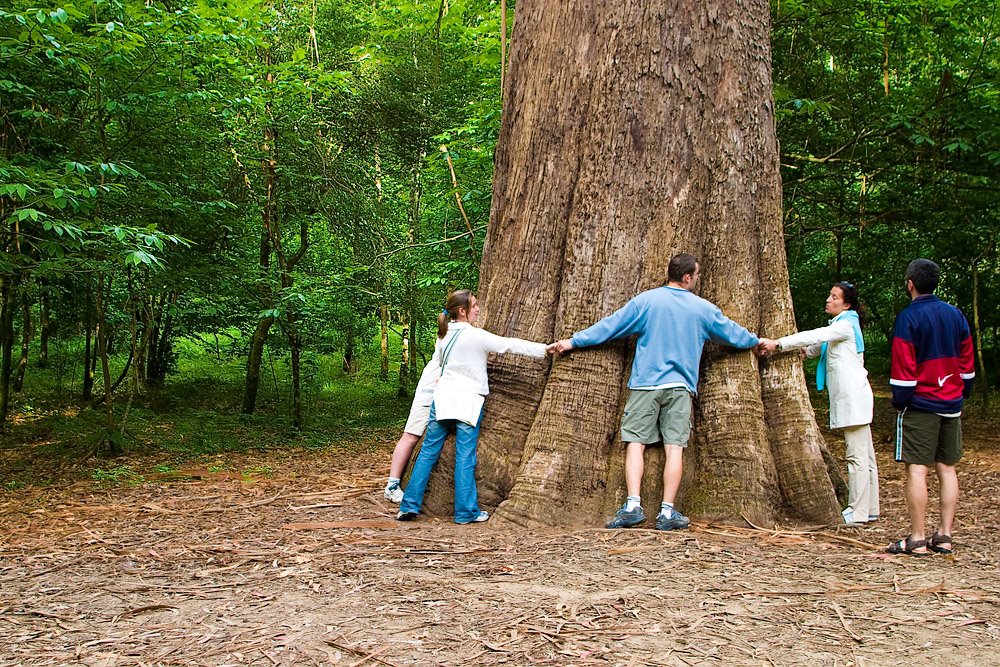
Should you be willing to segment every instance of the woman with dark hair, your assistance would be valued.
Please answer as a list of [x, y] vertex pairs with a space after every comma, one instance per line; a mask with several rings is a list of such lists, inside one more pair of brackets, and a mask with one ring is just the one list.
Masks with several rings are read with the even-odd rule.
[[873, 395], [864, 366], [864, 344], [858, 290], [850, 282], [842, 281], [832, 285], [824, 310], [832, 317], [828, 326], [783, 337], [776, 340], [762, 339], [758, 347], [762, 354], [795, 349], [804, 349], [807, 357], [820, 357], [817, 373], [817, 388], [822, 391], [828, 384], [830, 405], [830, 429], [844, 429], [848, 470], [848, 505], [841, 514], [847, 525], [860, 525], [877, 520], [879, 513], [878, 473], [870, 426], [873, 414]]
[[401, 502], [397, 519], [401, 521], [413, 520], [418, 515], [431, 472], [439, 457], [446, 436], [453, 427], [456, 431], [454, 485], [454, 521], [459, 524], [478, 523], [488, 520], [489, 514], [479, 509], [475, 478], [476, 452], [484, 400], [488, 392], [487, 361], [489, 353], [511, 353], [534, 357], [545, 357], [546, 344], [498, 336], [476, 327], [480, 308], [475, 295], [469, 290], [459, 290], [449, 296], [446, 308], [438, 318], [438, 337], [432, 362], [440, 366], [440, 376], [435, 387], [424, 442], [416, 459]]

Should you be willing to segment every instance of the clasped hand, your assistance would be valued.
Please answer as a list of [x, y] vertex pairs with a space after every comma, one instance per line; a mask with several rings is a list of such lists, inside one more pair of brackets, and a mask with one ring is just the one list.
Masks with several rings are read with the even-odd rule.
[[777, 341], [772, 339], [764, 338], [760, 338], [757, 346], [755, 350], [758, 355], [764, 357], [771, 355], [777, 350]]
[[571, 339], [562, 339], [547, 345], [546, 352], [555, 356], [560, 356], [568, 352], [573, 349], [573, 345]]

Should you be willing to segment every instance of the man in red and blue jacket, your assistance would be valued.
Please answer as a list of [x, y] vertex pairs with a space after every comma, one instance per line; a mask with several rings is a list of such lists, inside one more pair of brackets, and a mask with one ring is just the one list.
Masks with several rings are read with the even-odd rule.
[[[906, 464], [906, 496], [910, 522], [910, 535], [886, 548], [888, 552], [927, 556], [930, 552], [951, 553], [953, 549], [951, 534], [959, 493], [955, 466], [962, 456], [961, 414], [964, 400], [969, 395], [975, 374], [972, 341], [968, 323], [961, 311], [934, 295], [940, 276], [939, 267], [932, 260], [916, 259], [906, 269], [906, 287], [912, 302], [896, 317], [892, 345], [892, 366], [890, 379], [893, 406], [898, 410], [895, 459]], [[940, 522], [937, 531], [927, 540], [925, 524], [927, 497], [926, 476], [932, 464], [940, 482]]]

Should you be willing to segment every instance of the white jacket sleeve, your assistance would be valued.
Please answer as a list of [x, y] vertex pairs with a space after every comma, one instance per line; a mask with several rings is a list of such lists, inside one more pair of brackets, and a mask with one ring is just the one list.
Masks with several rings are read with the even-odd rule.
[[423, 369], [414, 393], [414, 402], [423, 405], [428, 405], [432, 402], [433, 394], [440, 376], [440, 368], [436, 353]]
[[[432, 366], [437, 368], [439, 375], [440, 373], [441, 344], [441, 339], [436, 339], [435, 346], [431, 361], [427, 365], [424, 372], [426, 372], [426, 369]], [[423, 379], [423, 374], [420, 378]]]
[[477, 329], [478, 341], [484, 351], [495, 353], [510, 353], [532, 357], [544, 357], [546, 353], [546, 345], [512, 337], [502, 337], [481, 329]]
[[849, 340], [853, 335], [853, 326], [848, 320], [844, 319], [825, 327], [805, 331], [780, 338], [777, 342], [781, 345], [782, 349], [794, 349], [807, 348], [827, 342], [831, 342]]

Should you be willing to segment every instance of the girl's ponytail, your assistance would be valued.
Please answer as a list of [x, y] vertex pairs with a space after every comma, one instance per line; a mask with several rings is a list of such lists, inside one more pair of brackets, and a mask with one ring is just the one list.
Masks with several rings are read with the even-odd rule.
[[449, 295], [447, 301], [445, 310], [438, 317], [438, 339], [444, 338], [448, 331], [448, 326], [449, 320], [456, 320], [459, 315], [459, 309], [464, 308], [468, 312], [474, 294], [469, 290], [457, 290]]

